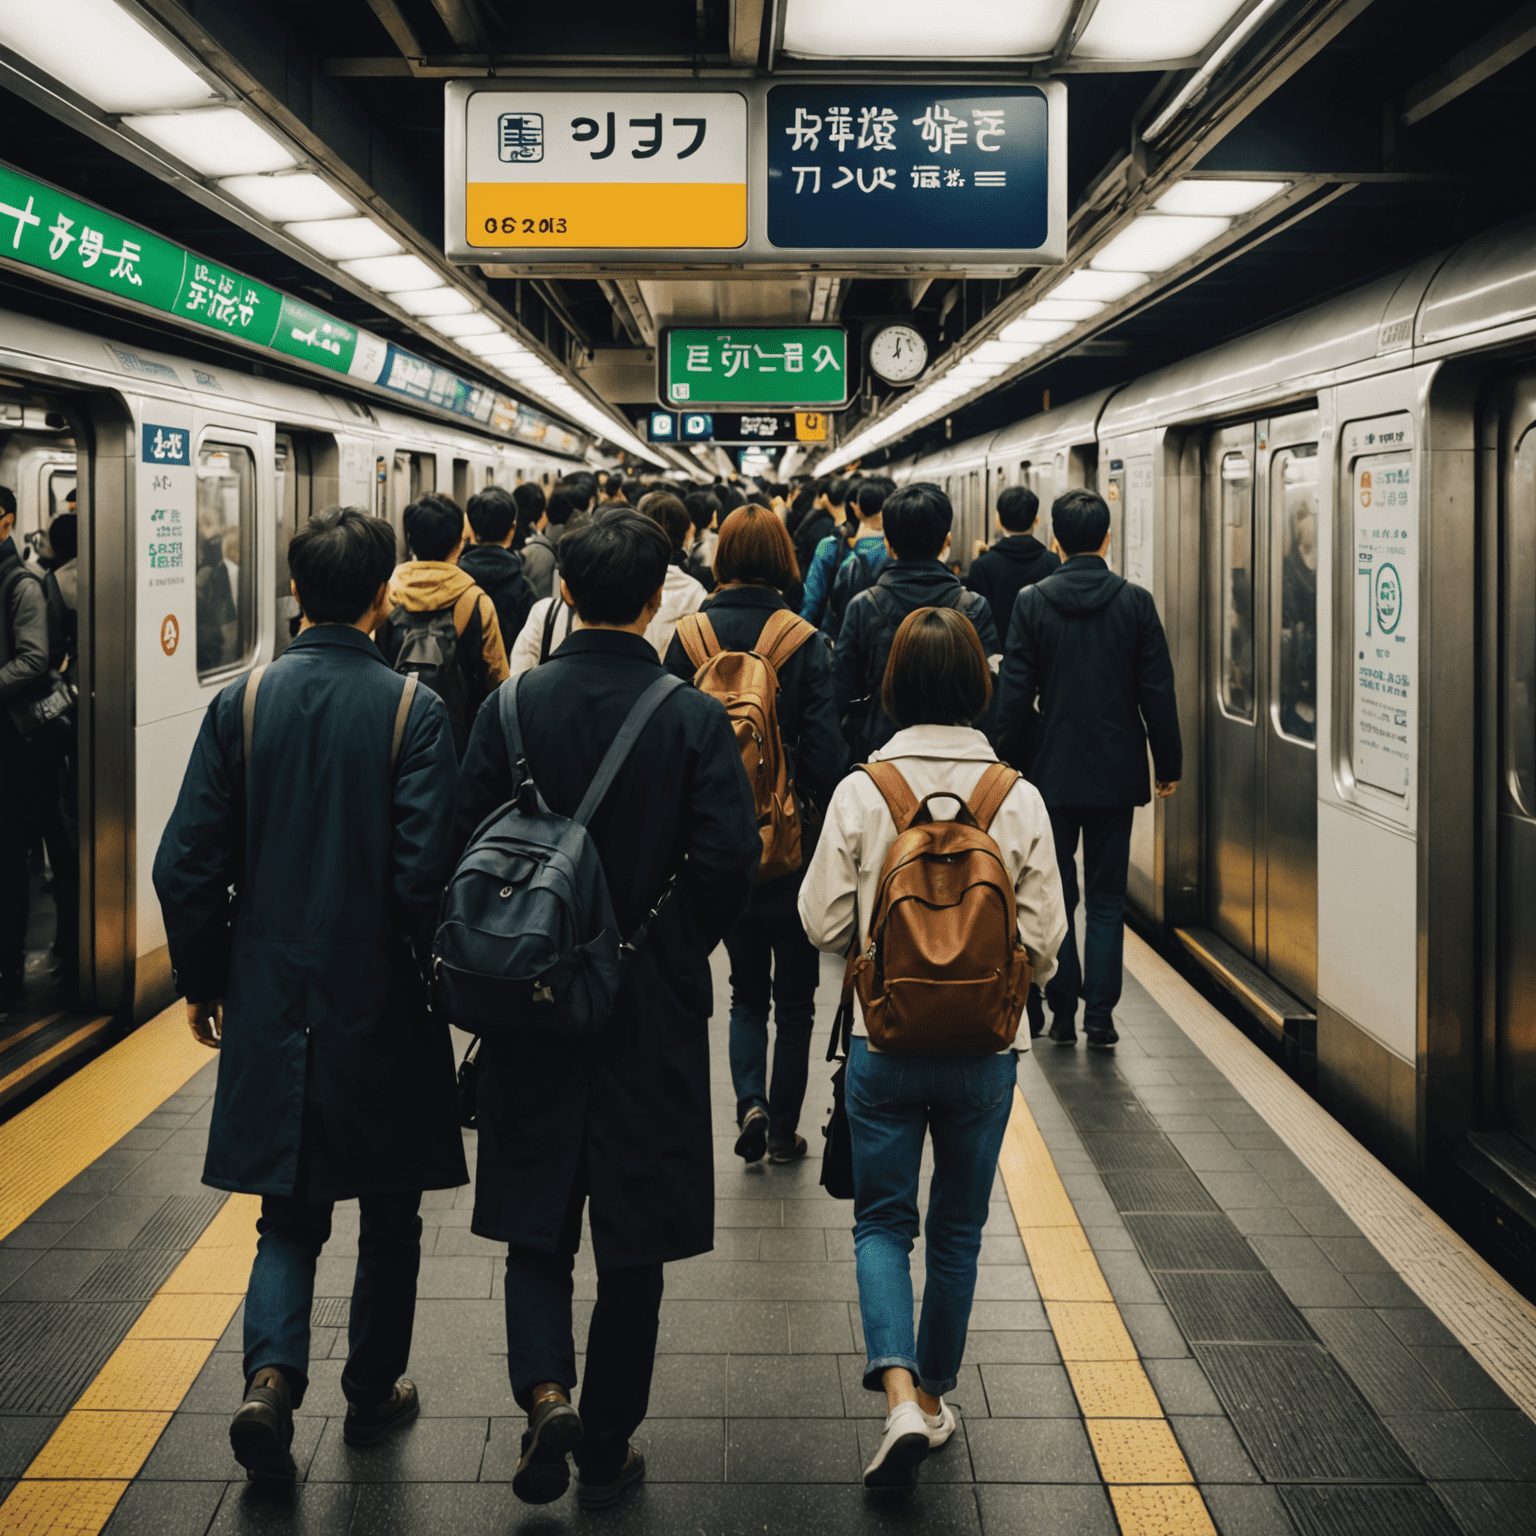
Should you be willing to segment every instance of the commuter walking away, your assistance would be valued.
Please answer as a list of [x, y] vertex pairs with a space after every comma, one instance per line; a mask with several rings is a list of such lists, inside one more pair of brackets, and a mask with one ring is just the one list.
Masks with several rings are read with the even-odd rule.
[[358, 1199], [362, 1218], [343, 1389], [348, 1405], [342, 1434], [350, 1445], [372, 1445], [419, 1411], [417, 1389], [403, 1376], [410, 1354], [420, 1253], [422, 1191], [467, 1183], [449, 1028], [429, 1012], [425, 972], [450, 854], [458, 773], [445, 704], [429, 690], [390, 672], [368, 635], [388, 615], [395, 544], [390, 524], [356, 509], [330, 509], [293, 536], [288, 559], [303, 626], [279, 660], [224, 688], [209, 707], [153, 868], [174, 972], [195, 1038], [222, 1051], [203, 1179], [211, 1187], [262, 1196], [260, 1235], [243, 1314], [245, 1397], [229, 1428], [234, 1454], [252, 1478], [293, 1481], [293, 1418], [309, 1383], [310, 1320], [317, 1258], [330, 1234], [334, 1202]]
[[[644, 1461], [628, 1442], [648, 1409], [665, 1263], [708, 1251], [713, 1241], [714, 1189], [707, 1025], [713, 995], [707, 956], [746, 907], [762, 848], [751, 795], [726, 710], [701, 692], [679, 687], [650, 718], [586, 827], [598, 850], [620, 933], [645, 939], [622, 973], [610, 1024], [596, 1044], [550, 1036], [522, 1044], [487, 1038], [481, 1049], [478, 1170], [473, 1231], [508, 1244], [506, 1298], [509, 1376], [517, 1402], [530, 1417], [512, 1487], [527, 1502], [552, 1502], [568, 1485], [567, 1451], [575, 1449], [581, 1500], [593, 1506], [611, 1503], [644, 1474]], [[579, 626], [553, 658], [513, 683], [526, 771], [553, 812], [573, 815], [635, 702], [665, 674], [645, 633], [661, 605], [674, 546], [655, 521], [621, 506], [562, 541], [562, 587], [579, 614]], [[461, 848], [488, 813], [512, 800], [517, 784], [500, 708], [480, 712], [464, 767], [455, 843]], [[579, 1414], [570, 1401], [577, 1382], [572, 1324], [572, 1269], [588, 1203], [598, 1279]]]
[[447, 496], [429, 494], [408, 505], [403, 518], [406, 541], [413, 558], [397, 568], [390, 589], [392, 607], [374, 637], [382, 654], [396, 671], [417, 676], [421, 683], [444, 698], [456, 751], [462, 759], [475, 715], [484, 699], [509, 675], [496, 606], [461, 564], [470, 529], [464, 512]]
[[[971, 727], [986, 711], [991, 689], [988, 662], [974, 628], [953, 609], [927, 607], [907, 616], [898, 628], [883, 685], [884, 707], [899, 729], [865, 769], [840, 783], [799, 897], [799, 911], [812, 942], [829, 953], [850, 953], [850, 974], [862, 1007], [847, 1048], [846, 1108], [852, 1145], [857, 1279], [867, 1355], [864, 1386], [885, 1393], [888, 1413], [881, 1442], [863, 1476], [868, 1487], [910, 1482], [913, 1466], [952, 1437], [956, 1419], [942, 1397], [954, 1388], [963, 1356], [984, 1223], [1016, 1080], [1015, 1040], [1029, 970], [1048, 978], [1067, 925], [1048, 816], [1035, 787], [995, 761], [986, 736]], [[915, 1340], [910, 1255], [920, 1229], [918, 1192], [925, 1135], [932, 1133], [933, 1174], [926, 1218], [926, 1283]], [[903, 851], [894, 871], [885, 862], [900, 831]], [[936, 869], [943, 884], [923, 883]]]
[[[847, 759], [832, 700], [830, 659], [823, 639], [790, 612], [781, 595], [796, 579], [792, 541], [776, 513], [751, 504], [730, 514], [720, 532], [714, 567], [720, 587], [694, 618], [682, 620], [665, 660], [668, 669], [720, 696], [724, 688], [750, 762], [765, 850], [749, 908], [724, 938], [731, 966], [730, 1064], [737, 1105], [737, 1154], [747, 1162], [791, 1163], [805, 1156], [808, 1144], [797, 1128], [806, 1088], [820, 956], [807, 939], [795, 909], [803, 872], [814, 849], [820, 820]], [[791, 792], [777, 808], [768, 770], [774, 755], [753, 738], [770, 716], [776, 723]], [[709, 656], [723, 653], [757, 653], [767, 664], [706, 669]], [[775, 861], [792, 817], [798, 842], [791, 868], [783, 871]], [[768, 1075], [768, 1031], [771, 1003], [774, 1027], [772, 1079]]]
[[568, 492], [557, 487], [549, 498], [543, 522], [529, 537], [522, 551], [523, 572], [538, 600], [557, 594], [557, 559], [558, 543], [567, 522], [578, 510], [575, 502]]
[[852, 598], [874, 584], [889, 562], [890, 554], [884, 535], [883, 506], [896, 489], [895, 481], [877, 476], [860, 481], [856, 501], [851, 502], [858, 524], [858, 532], [832, 575], [821, 625], [823, 631], [835, 644], [848, 605]]
[[549, 659], [574, 630], [577, 622], [575, 608], [558, 595], [544, 598], [535, 603], [515, 640], [509, 656], [509, 673], [514, 678]]
[[517, 509], [516, 522], [511, 548], [521, 555], [531, 535], [547, 526], [548, 499], [544, 490], [538, 483], [524, 482], [515, 486], [511, 493]]
[[[465, 510], [476, 541], [461, 552], [460, 567], [489, 598], [496, 609], [498, 626], [504, 645], [519, 634], [537, 597], [524, 575], [522, 557], [512, 549], [518, 523], [518, 505], [515, 495], [499, 487], [490, 487], [470, 497]], [[537, 486], [520, 486], [517, 490], [533, 492], [543, 507], [543, 495]]]
[[639, 498], [639, 512], [657, 522], [673, 550], [666, 570], [662, 604], [645, 635], [656, 649], [658, 659], [666, 658], [679, 618], [697, 611], [707, 595], [704, 586], [687, 572], [685, 550], [691, 523], [687, 510], [681, 500], [669, 492], [656, 491]]
[[988, 599], [997, 634], [1006, 638], [1013, 605], [1019, 591], [1049, 576], [1061, 563], [1060, 558], [1032, 535], [1038, 516], [1038, 498], [1034, 491], [1022, 486], [1007, 486], [997, 495], [996, 518], [1004, 536], [989, 550], [973, 560], [965, 578], [964, 586]]
[[844, 520], [848, 481], [845, 477], [817, 480], [812, 487], [812, 504], [791, 530], [802, 580], [809, 569], [822, 539], [835, 533]]
[[865, 760], [889, 740], [897, 728], [882, 706], [883, 679], [896, 631], [907, 615], [923, 606], [954, 608], [973, 624], [988, 658], [1001, 650], [986, 599], [967, 591], [943, 562], [954, 516], [949, 499], [936, 485], [921, 483], [903, 487], [883, 503], [883, 535], [893, 557], [872, 587], [851, 599], [844, 616], [833, 657], [834, 700], [855, 762]]
[[[993, 737], [1003, 758], [1028, 772], [1049, 809], [1070, 926], [1055, 976], [1043, 990], [1053, 1042], [1075, 1045], [1077, 1002], [1082, 1001], [1088, 1047], [1110, 1050], [1118, 1040], [1113, 1014], [1122, 991], [1124, 907], [1134, 809], [1149, 803], [1148, 746], [1157, 797], [1172, 796], [1182, 772], [1182, 745], [1171, 658], [1152, 594], [1108, 570], [1111, 517], [1105, 501], [1092, 490], [1076, 489], [1059, 496], [1052, 507], [1053, 540], [1065, 563], [1052, 576], [1020, 593], [1014, 605], [1001, 674]], [[1083, 954], [1079, 958], [1075, 928], [1078, 885], [1075, 860], [1079, 839], [1083, 848], [1085, 891]]]

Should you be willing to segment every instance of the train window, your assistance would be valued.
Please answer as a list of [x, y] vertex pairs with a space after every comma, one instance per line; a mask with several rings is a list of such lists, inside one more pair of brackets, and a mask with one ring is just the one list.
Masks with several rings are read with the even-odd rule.
[[1220, 639], [1221, 665], [1221, 703], [1227, 715], [1250, 722], [1254, 719], [1253, 582], [1253, 485], [1251, 460], [1245, 454], [1229, 452], [1223, 456], [1220, 469], [1222, 606], [1223, 612]]
[[453, 496], [461, 508], [466, 504], [471, 492], [471, 466], [467, 459], [455, 458], [452, 462], [452, 474]]
[[487, 489], [494, 487], [495, 482], [495, 471], [493, 466], [487, 466], [484, 471], [483, 482], [483, 487]]
[[198, 679], [240, 666], [253, 652], [256, 632], [255, 565], [255, 471], [249, 449], [209, 441], [199, 448], [197, 471], [197, 537], [196, 606]]
[[47, 495], [48, 507], [46, 522], [51, 525], [53, 518], [64, 512], [76, 510], [77, 472], [73, 467], [53, 469], [48, 477]]
[[1508, 478], [1504, 528], [1503, 574], [1504, 578], [1504, 768], [1507, 788], [1523, 813], [1536, 817], [1536, 430], [1526, 432], [1517, 446]]
[[1277, 726], [1283, 735], [1310, 744], [1316, 740], [1318, 453], [1317, 444], [1304, 444], [1277, 450], [1271, 460], [1271, 521], [1275, 542], [1272, 566], [1275, 588], [1271, 600], [1279, 614], [1279, 624], [1272, 629], [1276, 651], [1272, 661], [1277, 679]]

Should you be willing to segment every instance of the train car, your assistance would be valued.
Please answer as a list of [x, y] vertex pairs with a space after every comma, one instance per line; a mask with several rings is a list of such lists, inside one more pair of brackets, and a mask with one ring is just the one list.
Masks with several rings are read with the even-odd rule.
[[987, 489], [1039, 474], [1096, 484], [1113, 509], [1112, 564], [1153, 591], [1168, 627], [1186, 743], [1186, 773], [1177, 795], [1137, 814], [1130, 900], [1141, 917], [1181, 944], [1295, 1051], [1315, 1055], [1320, 1093], [1344, 1120], [1401, 1169], [1449, 1156], [1534, 1214], [1536, 1207], [1536, 618], [1536, 222], [1526, 219], [1148, 377], [911, 465], [908, 479], [983, 473]]
[[80, 712], [78, 821], [81, 876], [81, 993], [102, 1011], [142, 1021], [173, 997], [163, 926], [151, 882], [151, 864], [204, 712], [215, 693], [251, 667], [282, 654], [294, 615], [286, 559], [289, 538], [311, 512], [338, 502], [365, 506], [400, 527], [403, 509], [415, 495], [441, 488], [461, 501], [486, 485], [552, 481], [578, 463], [363, 398], [258, 375], [237, 358], [218, 364], [128, 345], [32, 317], [6, 313], [0, 321], [0, 479], [18, 494], [17, 544], [42, 552], [53, 517], [79, 505]]

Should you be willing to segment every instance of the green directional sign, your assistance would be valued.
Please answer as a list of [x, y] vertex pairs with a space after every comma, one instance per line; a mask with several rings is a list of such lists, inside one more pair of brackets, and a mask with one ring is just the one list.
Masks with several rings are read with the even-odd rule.
[[670, 329], [658, 354], [661, 361], [660, 400], [669, 407], [842, 407], [848, 400], [846, 332], [836, 327], [712, 327]]

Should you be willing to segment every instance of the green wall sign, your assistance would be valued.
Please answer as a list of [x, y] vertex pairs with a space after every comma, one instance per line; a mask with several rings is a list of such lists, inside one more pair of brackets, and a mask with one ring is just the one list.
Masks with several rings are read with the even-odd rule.
[[659, 384], [660, 401], [667, 406], [746, 407], [844, 406], [848, 400], [846, 332], [837, 327], [676, 328], [668, 331], [660, 354], [662, 374]]

